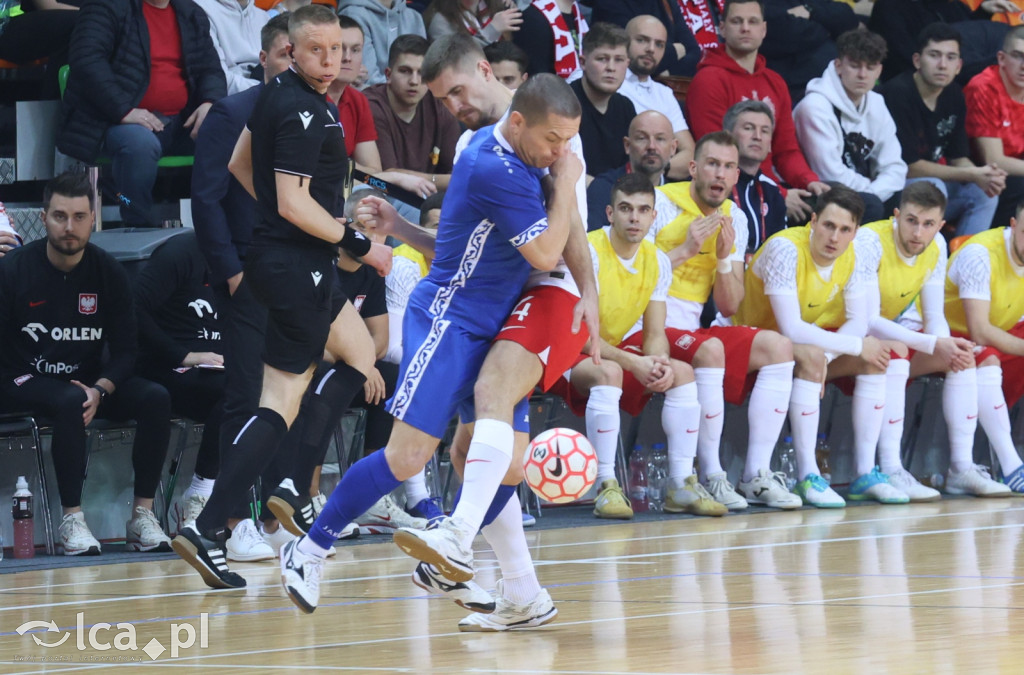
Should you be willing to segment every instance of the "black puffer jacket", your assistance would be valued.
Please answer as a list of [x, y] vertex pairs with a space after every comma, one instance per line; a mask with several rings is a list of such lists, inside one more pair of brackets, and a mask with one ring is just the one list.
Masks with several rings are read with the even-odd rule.
[[[92, 162], [99, 155], [106, 129], [117, 123], [141, 101], [149, 85], [150, 61], [149, 35], [140, 0], [85, 0], [71, 38], [69, 59], [70, 75], [63, 102], [62, 123], [56, 146], [63, 152], [81, 161]], [[190, 99], [184, 112], [188, 114], [203, 102], [216, 100], [226, 95], [226, 82], [216, 50], [211, 40], [209, 20], [203, 10], [191, 0], [171, 0], [180, 30], [185, 73]]]

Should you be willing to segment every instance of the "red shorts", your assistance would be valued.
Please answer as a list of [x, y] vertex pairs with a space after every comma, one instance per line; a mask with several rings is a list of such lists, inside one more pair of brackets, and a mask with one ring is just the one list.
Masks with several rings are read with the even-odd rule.
[[[975, 356], [976, 365], [980, 365], [983, 361], [992, 356], [998, 359], [1003, 372], [1002, 381], [1002, 388], [1007, 405], [1012, 408], [1024, 393], [1024, 357], [1008, 355], [990, 346], [981, 349]], [[1007, 332], [1015, 337], [1024, 339], [1024, 320], [1011, 327]], [[966, 339], [972, 339], [969, 335], [953, 332], [953, 337], [962, 337]]]
[[[760, 329], [746, 326], [735, 326], [725, 327], [713, 326], [707, 329], [687, 330], [667, 328], [666, 332], [670, 345], [670, 357], [691, 364], [701, 344], [712, 338], [716, 338], [723, 343], [725, 354], [724, 399], [730, 403], [740, 406], [750, 393], [757, 374], [748, 372], [753, 341]], [[639, 332], [632, 337], [638, 337]]]
[[571, 330], [574, 310], [579, 298], [570, 292], [555, 286], [536, 286], [523, 294], [495, 340], [508, 340], [521, 345], [541, 360], [544, 370], [540, 386], [546, 392], [560, 377], [576, 363], [589, 336], [586, 324], [581, 324], [579, 333], [573, 334]]
[[[620, 402], [620, 409], [635, 417], [640, 415], [653, 393], [640, 383], [632, 373], [623, 371], [622, 395]], [[552, 388], [552, 392], [564, 399], [571, 411], [577, 416], [585, 416], [587, 397], [579, 393], [565, 377], [561, 377]], [[638, 331], [634, 336], [619, 345], [620, 349], [642, 353], [642, 331]], [[588, 355], [582, 354], [577, 357], [571, 367], [573, 367], [590, 358]]]

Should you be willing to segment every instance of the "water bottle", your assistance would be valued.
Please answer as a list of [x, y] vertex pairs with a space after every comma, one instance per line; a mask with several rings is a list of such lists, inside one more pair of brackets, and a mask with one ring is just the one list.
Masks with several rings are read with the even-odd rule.
[[922, 483], [927, 486], [942, 491], [945, 483], [945, 475], [941, 473], [935, 473], [930, 476], [923, 479]]
[[827, 435], [821, 432], [818, 437], [815, 454], [817, 464], [819, 469], [819, 473], [824, 480], [829, 483], [831, 482], [830, 455], [830, 448], [827, 441]]
[[778, 450], [780, 470], [785, 476], [786, 488], [791, 491], [795, 486], [797, 482], [796, 476], [797, 472], [796, 461], [796, 455], [791, 436], [785, 436]]
[[648, 460], [647, 474], [648, 486], [648, 498], [650, 509], [654, 511], [663, 511], [668, 479], [667, 465], [668, 461], [667, 449], [665, 443], [657, 443], [652, 446], [652, 451]]
[[12, 512], [14, 528], [14, 558], [33, 558], [35, 553], [34, 540], [34, 527], [32, 495], [28, 488], [28, 484], [25, 476], [19, 476], [16, 485], [16, 491], [13, 497], [13, 505]]
[[629, 469], [629, 498], [634, 512], [643, 512], [648, 510], [649, 506], [648, 496], [647, 463], [646, 452], [641, 444], [636, 444], [630, 456]]

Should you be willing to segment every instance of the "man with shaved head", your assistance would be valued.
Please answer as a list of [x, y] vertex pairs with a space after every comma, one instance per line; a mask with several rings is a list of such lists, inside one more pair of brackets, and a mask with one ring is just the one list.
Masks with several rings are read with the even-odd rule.
[[688, 168], [693, 155], [694, 140], [690, 132], [675, 94], [670, 88], [653, 80], [651, 76], [655, 71], [665, 51], [667, 42], [667, 28], [658, 18], [650, 15], [639, 15], [627, 22], [626, 29], [630, 41], [627, 48], [629, 63], [625, 78], [618, 92], [631, 100], [638, 114], [646, 110], [655, 110], [666, 116], [670, 122], [677, 146], [676, 151], [667, 170], [668, 177], [677, 180], [686, 180], [690, 179]]
[[587, 189], [588, 217], [588, 230], [600, 229], [608, 223], [602, 206], [609, 204], [612, 187], [621, 176], [631, 172], [647, 176], [655, 187], [665, 184], [665, 176], [671, 160], [675, 156], [678, 145], [669, 119], [659, 111], [649, 110], [637, 115], [630, 124], [628, 134], [623, 140], [627, 157], [626, 164], [603, 173], [595, 178]]

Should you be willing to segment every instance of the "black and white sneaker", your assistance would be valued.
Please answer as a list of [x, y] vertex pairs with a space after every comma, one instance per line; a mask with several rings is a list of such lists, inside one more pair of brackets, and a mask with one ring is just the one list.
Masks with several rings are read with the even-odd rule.
[[171, 543], [173, 550], [199, 573], [210, 588], [220, 589], [243, 588], [247, 585], [245, 579], [228, 568], [223, 542], [214, 541], [200, 535], [193, 522], [186, 525]]
[[311, 499], [307, 496], [299, 494], [290, 478], [286, 478], [275, 488], [267, 502], [268, 507], [286, 530], [295, 535], [301, 537], [308, 532], [316, 517]]
[[446, 578], [434, 567], [426, 563], [420, 562], [412, 574], [412, 580], [415, 585], [430, 592], [440, 592], [448, 596], [458, 605], [470, 611], [481, 613], [490, 613], [495, 610], [496, 602], [493, 596], [473, 581], [463, 582], [456, 582]]
[[457, 518], [447, 518], [436, 529], [428, 530], [401, 528], [394, 533], [394, 543], [409, 556], [430, 564], [440, 571], [447, 579], [458, 582], [466, 582], [472, 579], [474, 574], [472, 549], [467, 547], [462, 543], [469, 533], [468, 526]]
[[282, 585], [287, 595], [300, 610], [308, 614], [313, 612], [317, 607], [319, 599], [319, 587], [323, 571], [325, 559], [318, 556], [305, 554], [298, 549], [298, 544], [301, 539], [296, 539], [285, 544], [281, 551], [281, 579]]

